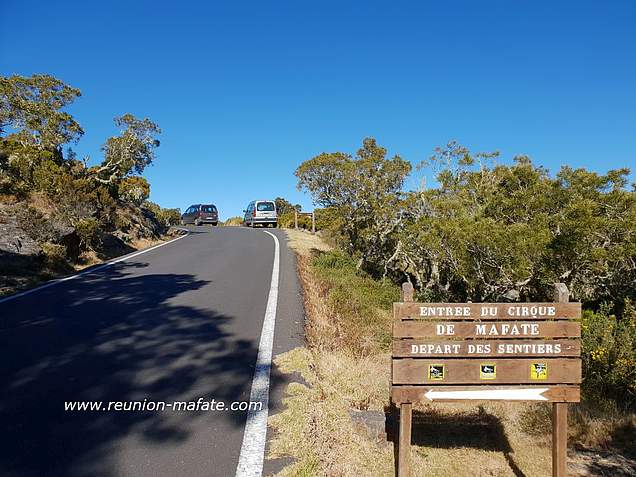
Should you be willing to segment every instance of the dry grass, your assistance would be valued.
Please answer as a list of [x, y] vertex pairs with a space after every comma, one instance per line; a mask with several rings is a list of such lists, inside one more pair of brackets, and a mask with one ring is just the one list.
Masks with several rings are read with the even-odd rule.
[[[329, 300], [335, 287], [343, 285], [311, 264], [316, 250], [328, 251], [332, 248], [317, 237], [300, 231], [288, 230], [289, 244], [298, 254], [298, 271], [303, 286], [306, 316], [306, 336], [309, 348], [298, 348], [277, 358], [276, 363], [283, 373], [301, 373], [307, 385], [295, 383], [288, 387], [284, 411], [270, 418], [270, 425], [276, 431], [271, 444], [269, 457], [294, 457], [295, 463], [282, 470], [279, 476], [394, 476], [392, 443], [377, 444], [354, 425], [349, 415], [349, 409], [382, 410], [389, 404], [390, 355], [376, 344], [356, 348], [342, 335], [350, 332]], [[450, 404], [420, 405], [414, 409], [413, 444], [411, 448], [414, 476], [464, 477], [483, 476], [518, 476], [539, 477], [551, 475], [550, 405], [486, 402], [481, 404]], [[609, 449], [617, 438], [616, 429], [623, 429], [623, 443], [633, 442], [636, 421], [618, 413], [615, 421], [593, 416], [582, 407], [570, 406], [570, 440], [579, 444]], [[570, 452], [570, 475], [631, 475], [629, 468], [636, 463], [624, 457]], [[353, 302], [360, 284], [352, 284], [350, 297]]]
[[28, 199], [28, 206], [29, 206], [35, 209], [46, 217], [50, 217], [54, 213], [56, 209], [56, 205], [52, 201], [45, 193], [41, 192], [32, 192]]
[[[290, 385], [284, 402], [286, 410], [270, 418], [270, 425], [276, 432], [271, 444], [269, 458], [293, 456], [297, 462], [281, 471], [280, 476], [316, 475], [341, 476], [392, 476], [394, 471], [393, 444], [378, 445], [354, 426], [348, 413], [349, 409], [383, 410], [388, 402], [389, 368], [389, 355], [385, 354], [359, 359], [342, 353], [314, 351], [298, 348], [277, 358], [276, 363], [283, 372], [300, 372], [308, 385], [296, 383]], [[455, 476], [460, 477], [483, 476], [549, 476], [551, 469], [549, 442], [542, 438], [533, 438], [522, 431], [519, 423], [523, 418], [523, 406], [493, 403], [482, 406], [466, 405], [440, 405], [419, 407], [414, 411], [413, 444], [411, 449], [414, 476]]]
[[270, 418], [270, 424], [277, 432], [271, 443], [269, 457], [294, 456], [297, 462], [281, 471], [280, 476], [322, 475], [337, 476], [391, 475], [393, 467], [392, 460], [392, 450], [389, 445], [380, 449], [369, 439], [354, 428], [348, 413], [349, 408], [363, 407], [382, 409], [384, 399], [380, 390], [386, 378], [376, 376], [371, 379], [364, 379], [366, 387], [357, 386], [370, 367], [377, 367], [372, 361], [353, 359], [344, 355], [328, 355], [324, 353], [314, 353], [304, 348], [298, 348], [277, 358], [276, 363], [284, 372], [300, 371], [308, 386], [296, 382], [289, 386], [285, 402], [286, 410]]
[[235, 216], [237, 217], [231, 217], [227, 219], [223, 222], [222, 223], [223, 226], [242, 226], [243, 218], [242, 220], [242, 217]]
[[129, 244], [136, 250], [140, 250], [152, 247], [161, 243], [168, 239], [164, 238], [158, 239], [150, 239], [142, 238], [140, 239], [134, 240]]
[[288, 239], [288, 245], [298, 254], [305, 257], [311, 256], [314, 251], [329, 251], [333, 249], [322, 237], [320, 233], [314, 235], [304, 230], [284, 229]]

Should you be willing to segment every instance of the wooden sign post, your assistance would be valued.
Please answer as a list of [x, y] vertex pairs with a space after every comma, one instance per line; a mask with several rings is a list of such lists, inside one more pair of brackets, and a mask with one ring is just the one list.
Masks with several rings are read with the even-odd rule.
[[419, 402], [459, 402], [484, 400], [553, 402], [553, 477], [566, 476], [567, 426], [567, 403], [580, 401], [581, 364], [580, 355], [580, 325], [581, 303], [570, 303], [567, 288], [564, 284], [555, 284], [555, 302], [540, 303], [413, 303], [413, 286], [405, 283], [402, 288], [402, 303], [394, 303], [391, 401], [400, 408], [400, 419], [397, 458], [397, 476], [402, 477], [410, 476], [410, 456], [412, 405]]
[[316, 230], [315, 213], [314, 211], [310, 212], [299, 212], [295, 209], [294, 222], [294, 228], [298, 230], [298, 218], [299, 214], [304, 215], [311, 216], [312, 223], [311, 234], [315, 234]]

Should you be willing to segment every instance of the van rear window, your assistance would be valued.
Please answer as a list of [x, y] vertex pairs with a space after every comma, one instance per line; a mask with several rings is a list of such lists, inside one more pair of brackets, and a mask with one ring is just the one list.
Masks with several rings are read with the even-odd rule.
[[215, 206], [211, 206], [207, 205], [209, 206], [202, 206], [201, 209], [204, 212], [208, 213], [212, 213], [216, 212], [216, 208]]
[[274, 211], [275, 209], [275, 204], [272, 202], [259, 202], [257, 205], [257, 211]]

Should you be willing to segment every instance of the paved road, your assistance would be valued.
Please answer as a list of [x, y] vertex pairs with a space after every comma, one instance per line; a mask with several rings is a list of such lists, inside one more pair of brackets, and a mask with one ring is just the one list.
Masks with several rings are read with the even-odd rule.
[[[234, 476], [243, 437], [246, 412], [64, 412], [64, 401], [181, 401], [213, 398], [228, 403], [248, 399], [270, 285], [274, 252], [274, 239], [259, 229], [199, 227], [183, 239], [78, 278], [0, 304], [0, 476], [58, 475], [71, 476]], [[274, 353], [285, 351], [301, 343], [302, 311], [293, 255], [286, 247], [283, 233], [275, 231], [281, 242], [280, 282]], [[285, 379], [272, 369], [270, 408], [277, 405]]]

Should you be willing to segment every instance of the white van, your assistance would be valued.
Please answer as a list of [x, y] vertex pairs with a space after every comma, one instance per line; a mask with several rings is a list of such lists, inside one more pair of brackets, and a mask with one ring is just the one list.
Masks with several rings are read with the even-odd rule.
[[257, 200], [249, 203], [247, 207], [244, 211], [245, 215], [244, 216], [243, 225], [254, 227], [258, 225], [277, 227], [277, 214], [275, 202], [270, 200]]

